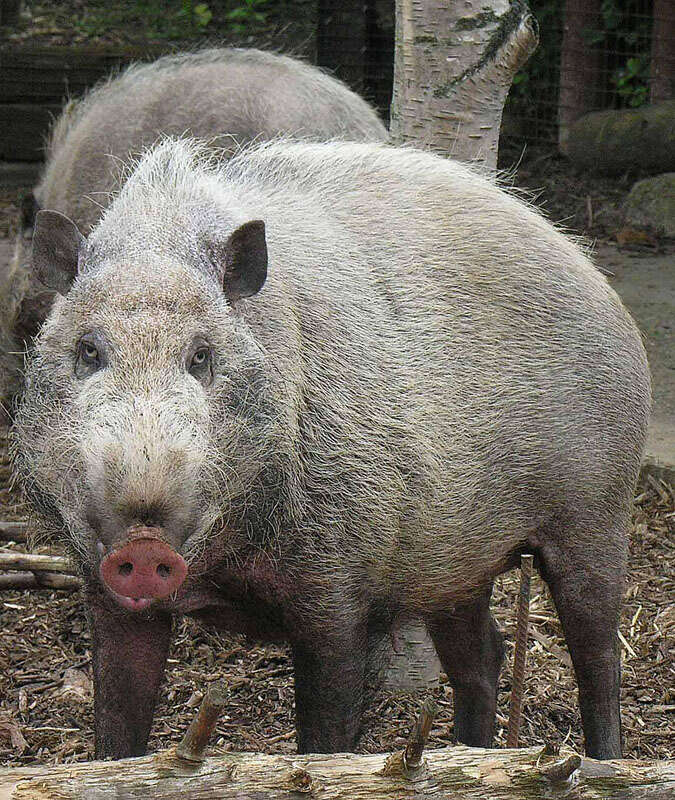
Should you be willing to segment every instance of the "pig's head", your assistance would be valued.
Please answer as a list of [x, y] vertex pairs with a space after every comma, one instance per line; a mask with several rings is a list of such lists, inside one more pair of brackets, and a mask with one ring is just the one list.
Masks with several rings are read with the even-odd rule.
[[261, 470], [276, 422], [268, 407], [268, 381], [265, 357], [239, 313], [241, 299], [259, 292], [266, 278], [267, 258], [264, 224], [257, 220], [231, 224], [226, 235], [194, 236], [186, 246], [191, 264], [181, 255], [183, 247], [143, 247], [142, 236], [123, 248], [104, 231], [85, 239], [69, 219], [51, 210], [37, 213], [33, 245], [33, 267], [42, 282], [60, 294], [40, 334], [26, 370], [26, 390], [17, 414], [13, 435], [14, 460], [42, 529], [49, 535], [66, 541], [88, 577], [99, 580], [123, 607], [133, 611], [149, 607], [155, 599], [168, 598], [180, 589], [191, 566], [217, 532], [220, 546], [236, 548], [236, 518]]

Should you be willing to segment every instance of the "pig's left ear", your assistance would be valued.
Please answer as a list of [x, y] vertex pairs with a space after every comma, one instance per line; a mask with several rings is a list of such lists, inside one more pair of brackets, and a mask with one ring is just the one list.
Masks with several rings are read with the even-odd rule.
[[79, 253], [86, 240], [71, 220], [59, 212], [50, 210], [41, 210], [36, 213], [32, 247], [32, 265], [36, 275], [43, 284], [63, 295], [67, 294], [77, 274]]
[[223, 272], [223, 290], [231, 304], [242, 298], [254, 295], [262, 288], [266, 279], [268, 259], [264, 222], [260, 220], [252, 220], [242, 225], [233, 232], [224, 244], [217, 245], [214, 255]]

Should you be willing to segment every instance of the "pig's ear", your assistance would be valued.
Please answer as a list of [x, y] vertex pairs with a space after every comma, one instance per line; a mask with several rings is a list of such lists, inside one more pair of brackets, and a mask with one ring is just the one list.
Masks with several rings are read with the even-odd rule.
[[77, 274], [79, 254], [85, 239], [71, 220], [57, 211], [41, 210], [36, 213], [32, 249], [32, 265], [36, 275], [43, 284], [63, 295], [67, 294]]
[[225, 243], [218, 246], [217, 258], [223, 271], [223, 289], [226, 296], [232, 304], [241, 298], [252, 296], [261, 289], [266, 279], [268, 259], [264, 222], [260, 220], [252, 220], [242, 225], [231, 234]]

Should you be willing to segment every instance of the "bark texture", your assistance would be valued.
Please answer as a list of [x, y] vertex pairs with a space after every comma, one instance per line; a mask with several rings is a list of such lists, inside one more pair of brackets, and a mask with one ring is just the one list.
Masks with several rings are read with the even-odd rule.
[[419, 0], [401, 0], [397, 4], [394, 88], [391, 111], [391, 134], [396, 143], [409, 142], [461, 160], [483, 165], [492, 170], [496, 168], [499, 133], [503, 106], [515, 73], [530, 56], [537, 44], [536, 24], [525, 3], [518, 0], [466, 0], [450, 3], [426, 3]]
[[0, 800], [102, 800], [148, 798], [155, 800], [193, 800], [216, 797], [225, 800], [291, 800], [302, 795], [330, 800], [399, 800], [423, 797], [427, 800], [539, 800], [558, 797], [573, 800], [671, 800], [675, 791], [675, 761], [661, 762], [630, 761], [598, 762], [582, 758], [567, 750], [558, 755], [547, 755], [539, 748], [500, 751], [461, 747], [429, 751], [419, 768], [407, 769], [401, 754], [276, 756], [251, 753], [229, 754], [212, 758], [198, 765], [180, 759], [172, 749], [151, 756], [114, 762], [97, 762], [33, 768], [0, 769]]

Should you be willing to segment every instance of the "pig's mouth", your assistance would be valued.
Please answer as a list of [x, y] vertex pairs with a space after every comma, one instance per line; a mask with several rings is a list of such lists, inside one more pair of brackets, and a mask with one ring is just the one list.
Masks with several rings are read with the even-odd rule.
[[100, 542], [97, 547], [99, 554], [103, 555], [99, 568], [99, 576], [104, 586], [116, 601], [124, 608], [131, 611], [142, 611], [150, 607], [154, 601], [164, 599], [177, 592], [187, 576], [187, 566], [182, 556], [163, 540], [158, 529], [148, 528], [136, 528], [130, 531], [125, 541], [106, 555], [104, 546]]
[[153, 604], [155, 598], [135, 598], [119, 594], [108, 588], [109, 592], [117, 602], [121, 606], [129, 611], [138, 612], [145, 610]]

